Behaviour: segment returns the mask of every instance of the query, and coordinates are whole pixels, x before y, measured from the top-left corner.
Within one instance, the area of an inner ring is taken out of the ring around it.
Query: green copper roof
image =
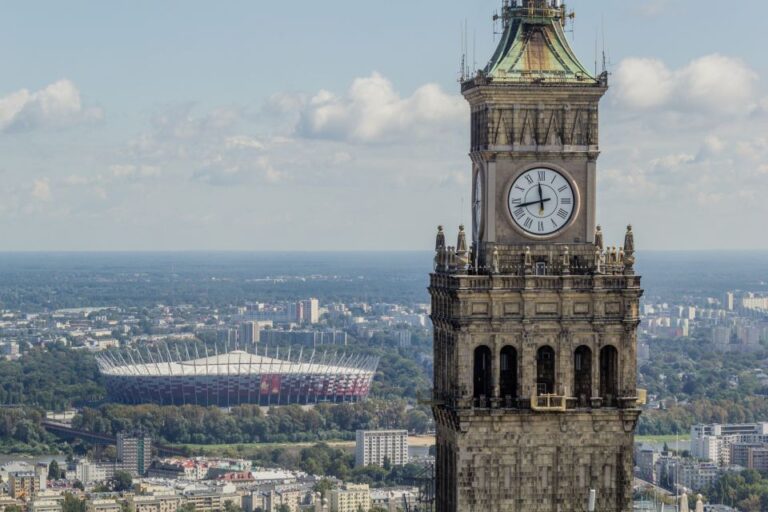
[[[564,12],[558,9],[545,9],[511,8],[506,13],[506,27],[498,48],[484,71],[485,76],[497,82],[540,83],[559,83],[591,85],[599,82],[580,62],[571,49],[564,32],[562,22]]]

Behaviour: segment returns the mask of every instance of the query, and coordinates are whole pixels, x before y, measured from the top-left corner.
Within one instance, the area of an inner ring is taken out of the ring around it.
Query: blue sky
[[[471,51],[481,67],[494,48],[490,17],[499,4],[496,0],[379,2],[337,0],[332,2],[6,2],[0,35],[0,234],[3,250],[202,250],[429,249],[435,225],[468,222],[469,175],[467,110],[456,86],[462,25],[467,24]],[[634,222],[641,247],[659,249],[768,248],[768,239],[760,235],[768,210],[762,199],[768,192],[768,61],[761,52],[768,40],[761,25],[763,4],[752,0],[714,10],[716,4],[681,0],[575,0],[569,5],[578,12],[571,40],[579,56],[590,68],[603,27],[612,70],[611,91],[603,102],[600,218],[609,236],[619,241],[624,224]]]

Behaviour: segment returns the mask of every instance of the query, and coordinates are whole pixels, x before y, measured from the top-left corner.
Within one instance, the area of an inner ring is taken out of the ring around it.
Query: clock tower
[[[636,332],[639,321],[640,277],[635,274],[634,234],[628,226],[623,247],[606,247],[595,216],[598,146],[598,104],[608,87],[607,73],[595,77],[577,60],[562,30],[568,14],[559,0],[505,0],[501,17],[505,32],[487,67],[462,83],[462,92],[471,107],[471,142],[473,217],[471,246],[461,226],[456,246],[448,246],[442,226],[437,235],[435,265],[430,284],[434,333],[434,379],[433,410],[437,425],[436,492],[437,512],[554,512],[587,511],[591,499],[597,512],[629,512],[631,508],[633,435],[639,415],[636,385]]]

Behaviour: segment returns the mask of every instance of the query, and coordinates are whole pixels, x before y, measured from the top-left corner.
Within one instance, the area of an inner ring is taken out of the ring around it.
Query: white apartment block
[[[330,490],[329,493],[330,512],[359,512],[360,510],[367,511],[371,509],[371,500],[370,489],[367,484],[353,485],[355,484],[348,484],[339,489]]]
[[[356,453],[355,466],[360,467],[373,465],[383,467],[386,458],[392,466],[400,466],[408,463],[408,432],[404,430],[357,430],[356,435]]]
[[[112,499],[96,499],[94,500],[88,500],[86,503],[86,512],[121,512],[121,506],[116,500]]]
[[[721,466],[728,466],[732,464],[731,457],[731,445],[738,443],[768,443],[768,423],[755,423],[751,424],[699,424],[691,427],[691,453],[693,457],[713,462]]]

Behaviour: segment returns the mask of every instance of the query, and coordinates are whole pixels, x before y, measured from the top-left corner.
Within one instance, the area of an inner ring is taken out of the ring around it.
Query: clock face
[[[482,171],[478,170],[475,176],[473,206],[473,236],[475,241],[477,241],[482,237],[483,223],[483,186]]]
[[[514,182],[511,187],[508,199],[509,210],[514,223],[527,234],[540,237],[550,236],[558,232],[567,226],[575,214],[577,197],[570,180],[558,171],[543,167],[529,170],[521,174]]]

